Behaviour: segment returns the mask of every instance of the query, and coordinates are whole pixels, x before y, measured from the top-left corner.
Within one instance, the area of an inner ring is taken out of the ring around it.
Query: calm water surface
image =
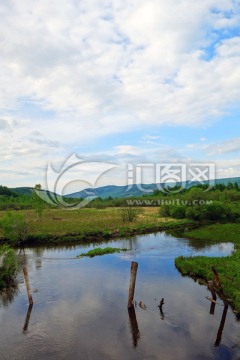
[[[19,282],[18,291],[8,297],[0,297],[0,360],[84,359],[161,359],[165,360],[198,359],[240,359],[240,324],[229,307],[223,330],[219,329],[224,309],[219,298],[213,315],[209,314],[211,303],[206,297],[211,295],[205,286],[201,286],[190,278],[184,277],[175,269],[174,258],[180,255],[188,256],[192,255],[221,256],[229,255],[235,248],[229,243],[204,247],[198,243],[194,248],[189,240],[170,236],[163,233],[153,235],[139,236],[129,239],[123,239],[95,245],[68,247],[27,249],[21,259],[27,264],[34,301],[32,311],[28,311],[28,301],[21,271],[18,276]],[[136,302],[135,311],[129,313],[127,309],[127,300],[131,260],[137,261],[139,265],[138,270],[135,297]],[[128,248],[128,252],[91,258],[76,259],[76,255],[98,246],[104,247],[109,246]],[[157,306],[162,296],[165,300],[162,315]],[[138,305],[141,300],[146,304],[146,311]]]

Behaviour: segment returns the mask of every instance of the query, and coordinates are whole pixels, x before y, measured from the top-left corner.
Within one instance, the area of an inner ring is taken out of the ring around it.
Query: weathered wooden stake
[[[26,286],[29,302],[30,305],[33,305],[33,300],[31,292],[29,280],[27,267],[25,266],[23,266],[23,272]]]
[[[128,309],[129,309],[133,307],[133,301],[135,289],[136,278],[137,274],[138,264],[137,262],[132,261],[131,265],[130,282],[129,287],[128,304]]]
[[[132,339],[132,343],[134,348],[136,348],[138,344],[138,340],[140,339],[140,332],[138,326],[138,324],[134,307],[133,305],[132,307],[128,309],[129,318],[131,327]]]
[[[23,330],[24,333],[26,333],[28,329],[29,321],[30,321],[31,313],[33,305],[34,304],[30,304],[28,308],[28,309],[24,325]]]
[[[217,299],[215,290],[213,285],[213,281],[208,281],[208,288],[211,292],[212,296],[212,298],[214,302],[211,303],[210,310],[210,314],[213,315],[214,315],[216,303],[216,299]]]
[[[218,287],[222,287],[221,286],[218,273],[215,267],[213,266],[212,265],[212,269],[214,276],[216,284]]]
[[[215,343],[215,346],[219,346],[220,342],[221,342],[222,334],[224,327],[227,313],[228,309],[228,305],[225,305],[224,308],[220,324],[218,331],[217,336]]]
[[[212,270],[214,275],[216,286],[217,284],[218,289],[218,293],[219,293],[221,298],[223,301],[225,306],[229,305],[228,304],[228,302],[227,298],[224,293],[222,286],[220,282],[218,273],[215,267],[213,266],[212,265]]]
[[[215,300],[217,299],[215,290],[213,286],[213,281],[208,281],[208,288],[211,292],[213,300],[217,301]]]

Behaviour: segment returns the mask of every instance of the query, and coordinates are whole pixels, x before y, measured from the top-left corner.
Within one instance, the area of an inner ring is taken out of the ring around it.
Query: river
[[[184,238],[176,237],[162,233],[144,235],[97,244],[71,246],[27,248],[20,256],[22,263],[27,265],[34,302],[33,308],[28,310],[28,299],[21,269],[18,275],[18,289],[13,293],[0,297],[0,360],[81,359],[85,360],[132,359],[195,360],[206,359],[240,359],[240,324],[229,307],[224,325],[219,330],[224,309],[222,302],[219,298],[214,310],[214,314],[210,314],[211,303],[206,297],[212,296],[206,286],[187,277],[182,277],[175,267],[174,260],[178,255],[191,256],[201,255],[210,256],[225,256],[234,251],[234,245],[230,243],[204,246]],[[139,262],[135,293],[135,311],[128,313],[127,303],[131,261]],[[127,248],[127,252],[88,258],[75,258],[81,253],[93,248],[107,246]],[[157,306],[162,298],[166,299],[162,314]],[[139,305],[140,300],[145,303],[147,309],[142,309]]]

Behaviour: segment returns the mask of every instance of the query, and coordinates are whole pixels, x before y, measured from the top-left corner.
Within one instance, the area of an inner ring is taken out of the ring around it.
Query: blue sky
[[[0,66],[0,184],[11,186],[33,186],[37,183],[46,184],[46,167],[50,162],[57,172],[71,155],[75,154],[87,163],[83,171],[88,171],[87,162],[115,163],[119,167],[99,178],[97,185],[116,184],[126,184],[126,164],[153,163],[215,163],[217,178],[240,176],[240,2],[232,0],[135,0],[50,1],[44,0],[37,3],[29,0],[0,2],[1,21],[0,28],[1,47]],[[78,190],[79,184],[75,180],[81,180],[82,173],[75,171],[75,179],[68,179],[72,184],[71,190]],[[146,176],[146,182],[154,182],[151,177]]]

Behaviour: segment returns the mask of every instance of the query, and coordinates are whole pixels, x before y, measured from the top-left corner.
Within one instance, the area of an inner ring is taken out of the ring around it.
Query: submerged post
[[[132,261],[131,265],[130,280],[129,288],[128,303],[128,309],[132,308],[133,306],[133,301],[135,289],[136,278],[137,274],[138,264],[137,262]]]
[[[226,295],[224,293],[222,286],[220,282],[218,273],[215,267],[213,266],[212,265],[212,270],[214,275],[216,286],[217,284],[219,295],[220,293],[220,297],[223,301],[225,306],[229,305],[228,304],[228,301]]]
[[[228,305],[225,305],[224,308],[220,324],[218,331],[217,336],[215,343],[215,346],[219,346],[220,342],[221,342],[222,334],[224,327],[227,313],[228,309]]]
[[[29,304],[32,305],[33,305],[33,300],[31,292],[29,280],[27,267],[25,266],[23,266],[23,271],[26,287],[28,296]]]
[[[138,344],[138,340],[140,339],[140,332],[138,327],[138,323],[137,320],[134,306],[132,306],[132,307],[128,309],[129,318],[130,322],[132,337],[132,343],[134,348],[136,348]]]
[[[213,300],[215,300],[216,302],[217,296],[216,298],[216,293],[213,285],[213,281],[208,281],[208,288],[211,292],[211,293]]]
[[[33,304],[30,304],[28,308],[28,309],[24,325],[23,330],[24,334],[25,333],[27,332],[30,319],[32,310]]]
[[[216,299],[217,299],[216,293],[213,285],[213,281],[208,281],[208,288],[211,292],[212,298],[214,301],[215,302],[211,302],[210,309],[210,314],[213,315],[214,315],[216,303]]]

